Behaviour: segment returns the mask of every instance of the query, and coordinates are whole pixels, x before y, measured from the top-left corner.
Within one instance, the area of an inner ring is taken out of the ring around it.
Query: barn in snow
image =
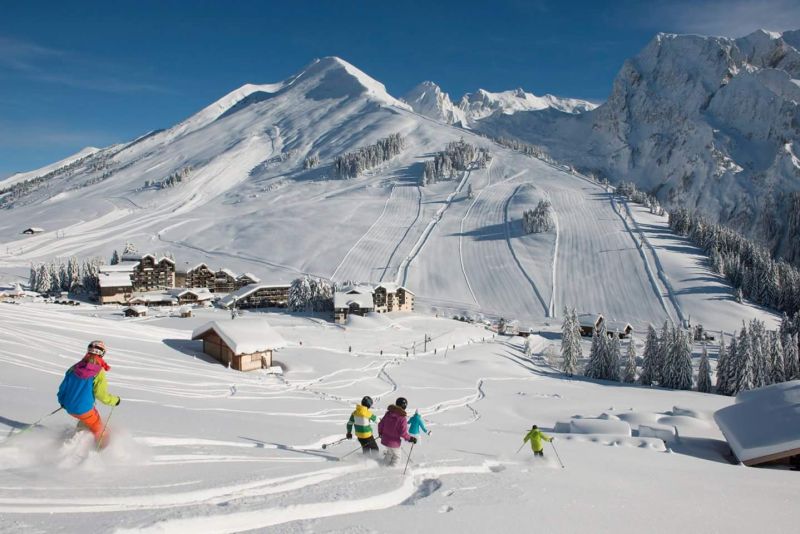
[[[203,340],[203,351],[223,364],[240,371],[248,371],[272,367],[273,350],[286,346],[285,340],[269,324],[266,320],[254,318],[210,322],[194,330],[192,336],[192,340]]]

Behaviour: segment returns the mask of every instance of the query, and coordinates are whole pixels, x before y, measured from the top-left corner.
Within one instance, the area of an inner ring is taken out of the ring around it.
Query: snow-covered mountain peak
[[[406,109],[410,109],[408,105],[390,95],[383,84],[368,75],[353,65],[342,59],[334,56],[330,56],[315,60],[299,74],[292,78],[306,86],[315,85],[306,89],[308,98],[318,100],[332,98],[355,97],[362,95],[377,102]],[[308,84],[309,80],[313,80],[314,84]]]
[[[403,97],[403,101],[410,105],[413,110],[418,113],[449,124],[464,123],[465,119],[463,111],[454,104],[447,93],[443,92],[439,86],[433,82],[429,81],[424,81],[415,87]]]
[[[476,93],[467,93],[461,100],[459,106],[465,113],[470,121],[480,120],[498,112],[509,115],[522,111],[534,111],[552,108],[567,113],[579,113],[593,109],[597,106],[587,101],[576,99],[556,97],[548,94],[541,97],[518,88],[518,89],[494,93],[480,88]]]

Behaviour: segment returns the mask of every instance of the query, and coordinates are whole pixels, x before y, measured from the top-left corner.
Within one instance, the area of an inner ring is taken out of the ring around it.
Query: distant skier
[[[357,405],[347,424],[347,430],[346,439],[352,439],[354,429],[356,436],[362,447],[363,454],[375,454],[380,450],[374,438],[371,423],[377,421],[377,418],[370,410],[374,402],[371,397],[365,395],[359,405]]]
[[[99,413],[95,406],[96,399],[109,406],[117,406],[122,401],[119,397],[109,394],[107,390],[106,371],[110,371],[110,366],[102,359],[107,349],[102,341],[92,341],[88,346],[87,352],[81,361],[71,367],[65,374],[58,391],[58,400],[60,404],[70,415],[78,420],[78,430],[88,429],[94,435],[96,442],[100,442],[104,426]]]
[[[539,430],[537,425],[533,425],[530,431],[525,436],[523,441],[526,442],[530,441],[531,448],[535,456],[544,456],[543,449],[543,441],[552,442],[554,438],[548,436]]]
[[[416,409],[414,415],[410,418],[408,422],[409,428],[409,433],[411,436],[418,437],[421,431],[422,432],[430,436],[430,431],[428,431],[425,425],[422,417]]]
[[[386,413],[379,423],[378,428],[381,442],[386,448],[384,460],[387,465],[391,466],[395,465],[400,458],[400,448],[402,439],[412,443],[417,443],[417,438],[410,435],[408,431],[407,415],[405,411],[408,403],[405,398],[401,397],[396,400],[395,404],[389,406]]]

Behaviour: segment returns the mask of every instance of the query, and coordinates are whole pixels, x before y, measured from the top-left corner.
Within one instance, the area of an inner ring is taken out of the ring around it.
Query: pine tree
[[[729,367],[729,358],[726,346],[725,344],[724,333],[720,332],[720,344],[718,353],[716,373],[716,392],[723,395],[728,395],[729,384],[728,386],[730,372]]]
[[[704,393],[709,393],[712,391],[711,372],[707,348],[704,343],[698,371],[697,390]]]
[[[38,272],[36,267],[31,263],[29,274],[28,286],[31,291],[36,291],[37,283],[37,278]]]
[[[80,265],[79,265],[77,257],[71,256],[68,261],[67,267],[68,291],[74,290],[80,283],[81,279]]]
[[[735,367],[735,381],[731,393],[734,395],[754,388],[755,378],[753,356],[749,333],[746,326],[744,324],[739,336],[737,345]]]
[[[769,364],[767,357],[767,350],[765,350],[765,327],[763,322],[753,319],[750,323],[749,327],[750,341],[750,348],[752,353],[753,367],[753,387],[758,388],[769,384],[768,379],[770,375]]]
[[[589,378],[601,379],[603,377],[605,350],[605,339],[607,336],[604,322],[599,331],[596,327],[593,331],[592,342],[589,359],[584,370],[584,375]]]
[[[663,372],[662,386],[673,389],[691,389],[693,376],[691,347],[688,333],[680,329],[676,329],[670,335],[671,341],[669,345]]]
[[[574,340],[575,330],[572,320],[572,316],[565,306],[563,314],[561,348],[562,360],[562,370],[567,376],[571,376],[577,371],[577,356],[575,353],[575,344]]]
[[[116,249],[113,252],[110,262],[110,265],[115,265],[119,264],[120,260],[119,254],[118,253]]]
[[[582,335],[581,329],[576,309],[574,307],[571,312],[571,322],[573,330],[573,335],[572,337],[574,346],[573,350],[576,360],[576,370],[577,368],[577,362],[584,357],[581,343]]]
[[[784,352],[780,337],[778,332],[774,331],[770,333],[770,351],[769,358],[771,362],[771,383],[781,383],[786,381],[785,367],[784,362]]]
[[[793,380],[800,379],[800,363],[798,355],[798,335],[796,334],[790,337],[788,343],[784,347],[784,369],[787,380]]]
[[[620,362],[622,358],[621,351],[621,344],[618,334],[614,333],[612,336],[611,341],[608,345],[608,349],[606,353],[606,366],[605,375],[608,380],[620,381]]]
[[[50,292],[52,286],[51,273],[48,265],[44,263],[40,263],[38,266],[37,287],[35,290],[40,293],[46,293]]]
[[[659,337],[658,350],[656,354],[656,368],[658,372],[659,381],[659,385],[663,385],[663,380],[665,375],[665,371],[668,356],[673,340],[674,329],[671,329],[667,321],[665,321],[662,327],[660,336]]]
[[[626,383],[635,383],[636,379],[636,356],[633,336],[631,337],[626,351],[625,362],[625,366],[623,374],[622,381]]]
[[[660,380],[660,366],[658,360],[659,341],[655,328],[649,324],[643,356],[643,367],[640,379],[642,385],[649,385]]]

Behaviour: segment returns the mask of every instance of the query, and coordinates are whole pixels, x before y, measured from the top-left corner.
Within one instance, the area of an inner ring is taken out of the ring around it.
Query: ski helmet
[[[362,405],[367,408],[368,408],[372,407],[373,403],[373,399],[369,396],[364,396],[361,401],[361,405]]]
[[[533,426],[532,424],[532,430],[537,430],[538,428],[538,426],[534,424]]]
[[[396,400],[395,405],[400,408],[404,410],[407,408],[408,402],[404,397],[401,397]]]
[[[90,354],[102,356],[105,354],[106,350],[105,343],[101,340],[95,340],[90,342],[87,348],[87,352]]]

